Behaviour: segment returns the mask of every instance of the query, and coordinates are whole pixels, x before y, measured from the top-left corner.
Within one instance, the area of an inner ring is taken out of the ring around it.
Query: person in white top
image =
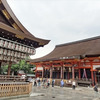
[[[72,83],[72,87],[75,91],[76,83],[74,80]]]

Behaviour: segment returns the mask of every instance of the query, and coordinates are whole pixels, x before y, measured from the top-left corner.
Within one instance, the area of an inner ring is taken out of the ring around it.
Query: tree
[[[36,66],[34,66],[28,63],[24,60],[21,60],[20,62],[16,64],[12,64],[11,68],[11,72],[14,72],[14,75],[17,75],[18,70],[22,70],[27,74],[28,73],[29,74],[33,74],[34,72],[30,69]],[[3,72],[5,72],[6,71],[7,73],[8,65],[6,65],[2,67]]]

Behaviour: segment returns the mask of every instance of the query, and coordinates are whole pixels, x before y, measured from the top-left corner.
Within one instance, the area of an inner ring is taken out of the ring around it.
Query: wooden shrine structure
[[[41,77],[43,78],[45,77],[57,79],[63,79],[70,80],[68,79],[78,80],[76,81],[81,82],[81,80],[84,80],[89,81],[94,85],[95,83],[99,83],[100,85],[100,36],[95,37],[82,40],[69,43],[58,45],[55,48],[52,52],[45,56],[40,58],[31,60],[30,63],[36,65],[36,71],[35,69],[36,75],[37,77]]]
[[[43,47],[45,45],[49,43],[49,40],[46,40],[37,38],[34,36],[26,29],[25,28],[18,20],[10,8],[6,0],[0,0],[0,66],[5,63],[8,64],[9,64],[8,71],[8,76],[10,73],[10,68],[12,64],[12,63],[16,63],[22,59],[26,59],[26,57],[30,55],[34,55],[35,53],[35,49],[39,47]]]

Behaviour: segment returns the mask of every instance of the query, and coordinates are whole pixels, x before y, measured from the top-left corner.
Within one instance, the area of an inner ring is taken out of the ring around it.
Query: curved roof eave
[[[28,36],[29,39],[39,42],[40,45],[44,45],[48,44],[50,40],[41,39],[34,36],[24,27],[16,17],[11,9],[8,4],[6,0],[1,0],[2,3],[9,14],[14,21],[20,28],[24,34]]]
[[[100,36],[96,36],[98,37],[94,37],[90,38],[77,41],[63,44],[57,45],[56,45],[54,50],[45,56],[44,56],[40,58],[30,60],[30,63],[33,63],[31,62],[35,63],[40,62],[51,61],[55,60],[68,59],[76,59],[81,57],[83,58],[89,56],[94,56],[92,57],[96,56],[100,56]]]

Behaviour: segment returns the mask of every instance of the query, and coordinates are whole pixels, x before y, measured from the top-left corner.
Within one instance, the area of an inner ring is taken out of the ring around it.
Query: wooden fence
[[[5,83],[0,83],[0,97],[8,97],[12,96],[25,95],[29,94],[32,90],[32,83],[26,82],[9,82]]]
[[[21,76],[17,76],[7,75],[0,75],[0,82],[4,81],[8,81],[6,82],[11,81],[15,81],[13,82],[18,81],[16,82],[21,81],[23,81],[21,82],[26,81],[26,77]]]

